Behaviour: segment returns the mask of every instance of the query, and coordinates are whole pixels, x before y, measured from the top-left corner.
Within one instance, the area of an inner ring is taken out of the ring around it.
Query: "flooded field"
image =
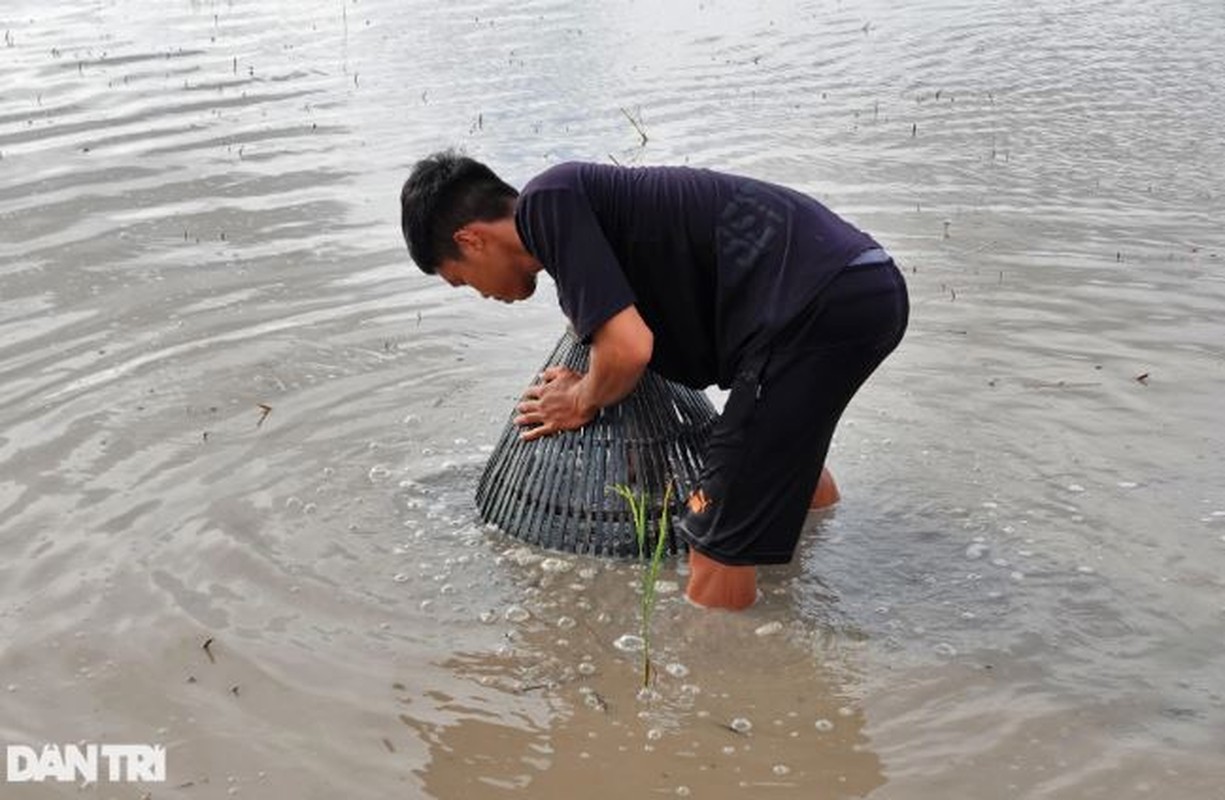
[[[4,784],[3,798],[303,798],[1064,798],[1225,798],[1225,176],[1225,7],[1217,0],[1044,0],[524,2],[5,0],[0,49],[0,743],[164,743],[165,784]],[[398,188],[417,157],[459,145],[518,185],[560,159],[689,164],[745,173],[805,189],[874,234],[904,266],[913,299],[909,337],[850,406],[830,458],[844,501],[810,521],[793,564],[763,571],[761,603],[742,615],[701,612],[684,602],[676,563],[666,566],[653,628],[657,683],[640,694],[636,566],[529,549],[480,524],[472,491],[515,400],[566,324],[547,280],[531,301],[507,308],[419,274],[398,234]]]

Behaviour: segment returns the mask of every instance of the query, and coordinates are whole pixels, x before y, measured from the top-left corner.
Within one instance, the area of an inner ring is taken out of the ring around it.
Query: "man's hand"
[[[517,426],[534,426],[520,433],[522,440],[528,441],[567,430],[580,428],[594,417],[598,409],[583,408],[578,385],[584,376],[565,367],[554,366],[546,369],[542,374],[542,382],[528,388],[518,408],[519,414],[514,421]]]
[[[521,439],[530,440],[581,427],[593,419],[601,409],[622,399],[633,390],[651,359],[653,347],[653,335],[634,306],[630,305],[613,316],[596,330],[592,338],[588,372],[584,375],[560,366],[549,367],[542,374],[542,383],[530,387],[518,407],[519,415],[514,420],[518,426],[535,426],[521,433]]]

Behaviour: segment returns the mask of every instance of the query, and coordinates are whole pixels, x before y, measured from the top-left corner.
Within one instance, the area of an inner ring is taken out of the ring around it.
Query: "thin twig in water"
[[[641,145],[645,146],[648,140],[648,136],[640,124],[623,106],[620,110],[641,137]]]

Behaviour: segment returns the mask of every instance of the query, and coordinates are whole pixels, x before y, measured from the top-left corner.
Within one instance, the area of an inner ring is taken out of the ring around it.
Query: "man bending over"
[[[516,419],[526,440],[578,428],[632,391],[647,366],[666,378],[699,389],[714,385],[731,391],[709,439],[700,482],[676,528],[690,546],[689,600],[707,607],[742,609],[756,601],[756,566],[790,562],[810,503],[837,500],[837,491],[823,466],[836,425],[853,394],[902,339],[908,320],[908,296],[901,273],[878,243],[812,198],[785,187],[745,177],[686,167],[622,167],[591,163],[563,163],[536,175],[519,193],[482,164],[450,151],[418,161],[401,192],[402,228],[411,258],[425,272],[507,303],[531,296],[541,268],[554,277],[561,307],[579,338],[592,346],[586,374],[554,366],[524,395]]]

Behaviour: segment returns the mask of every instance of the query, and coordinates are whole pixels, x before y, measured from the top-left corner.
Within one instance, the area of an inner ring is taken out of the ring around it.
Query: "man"
[[[791,559],[838,420],[854,392],[900,341],[908,320],[908,298],[902,274],[875,241],[809,197],[779,185],[711,171],[677,167],[629,168],[583,163],[559,164],[532,178],[520,195],[483,164],[449,151],[418,161],[401,192],[402,228],[411,257],[422,270],[506,303],[530,297],[542,268],[555,279],[561,307],[580,338],[592,344],[588,373],[551,367],[517,407],[525,440],[581,427],[601,409],[627,396],[648,366],[665,377],[699,389],[714,384],[731,391],[710,438],[700,482],[676,528],[690,545],[689,600],[707,607],[742,609],[756,601],[756,564],[786,563]]]

